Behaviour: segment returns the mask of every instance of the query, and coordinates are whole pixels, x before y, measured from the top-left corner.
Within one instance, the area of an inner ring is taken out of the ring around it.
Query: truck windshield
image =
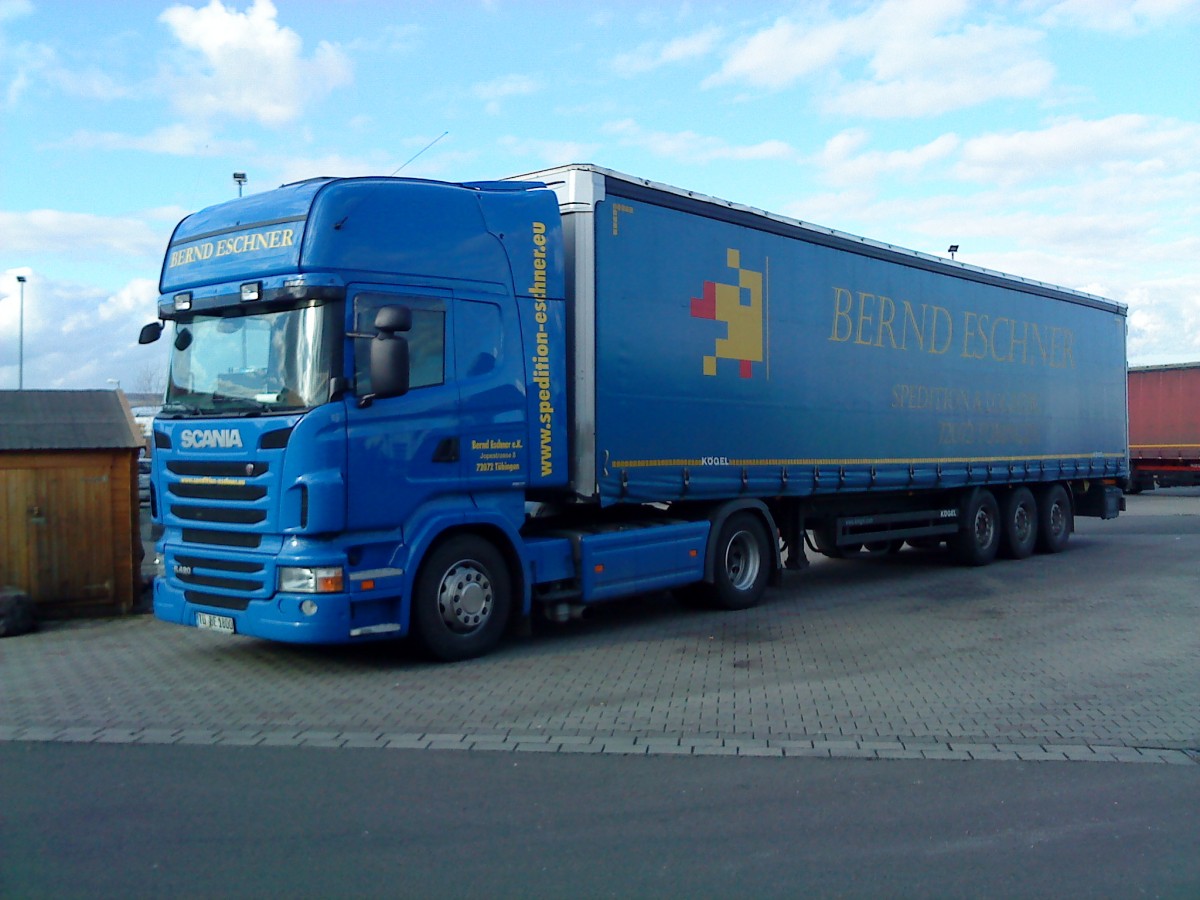
[[[292,411],[313,407],[328,400],[339,317],[337,303],[286,310],[254,313],[239,308],[177,321],[163,415],[244,415]]]

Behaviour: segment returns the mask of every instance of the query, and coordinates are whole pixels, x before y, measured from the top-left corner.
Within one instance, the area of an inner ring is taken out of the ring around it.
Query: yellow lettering
[[[893,300],[881,294],[878,298],[880,303],[878,328],[875,346],[883,347],[883,332],[887,330],[890,347],[896,350],[896,344],[892,324],[896,312]]]
[[[911,304],[907,301],[903,301],[904,315],[904,321],[902,329],[902,337],[900,349],[907,350],[907,341],[908,327],[910,323],[916,336],[919,350],[924,350],[924,324],[926,307],[922,305],[923,314],[921,326],[918,326],[915,317]]]
[[[953,338],[953,328],[951,316],[949,310],[939,306],[934,306],[932,326],[929,343],[929,352],[937,355],[944,354],[950,348]],[[939,319],[944,319],[946,325],[944,342],[940,349],[937,347],[938,325]]]
[[[1004,317],[1000,317],[993,320],[989,336],[990,342],[990,350],[992,358],[999,362],[1011,362],[1011,337],[1013,329],[1013,320]],[[999,342],[997,341],[996,332],[1002,323],[1006,323],[1009,330],[1010,339],[1008,356],[1002,356],[997,353]]]
[[[850,313],[853,303],[852,295],[847,288],[834,287],[834,304],[835,304],[832,333],[829,340],[839,342],[844,342],[850,339],[853,326]],[[846,327],[843,335],[841,327],[842,323]]]
[[[857,327],[855,339],[855,344],[863,344],[870,345],[872,342],[869,338],[864,341],[863,336],[864,325],[868,325],[873,321],[873,317],[867,313],[868,304],[868,300],[874,301],[876,298],[874,294],[863,292],[859,292],[859,305]]]

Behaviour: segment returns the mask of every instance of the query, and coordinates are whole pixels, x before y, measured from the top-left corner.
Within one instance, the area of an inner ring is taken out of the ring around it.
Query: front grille
[[[169,548],[165,561],[169,574],[188,602],[219,609],[244,610],[254,601],[267,601],[275,592],[274,560],[247,554],[252,551],[272,548],[271,537],[260,533],[270,515],[272,486],[278,479],[267,462],[172,459],[166,462],[167,475],[163,503],[168,520],[181,526],[181,544]]]
[[[253,463],[180,460],[174,460],[167,463],[167,470],[174,474],[182,476],[238,478],[257,477],[268,472],[269,466],[264,462]]]
[[[254,549],[261,545],[261,536],[256,534],[248,533],[191,529],[186,528],[181,531],[184,543],[190,543]]]
[[[170,485],[169,491],[173,496],[185,499],[192,499],[230,501],[256,501],[263,498],[267,492],[266,486],[241,484],[197,482],[178,482]]]
[[[169,551],[167,561],[168,570],[183,587],[185,598],[190,602],[229,609],[245,609],[253,599],[265,599],[273,593],[274,571],[265,561],[213,558],[201,554],[185,553],[175,555]]]
[[[190,603],[205,606],[238,611],[243,611],[247,609],[250,601],[250,597],[229,596],[190,590],[186,590],[184,594],[185,600]]]
[[[254,509],[171,505],[171,513],[181,519],[192,521],[234,524],[256,524],[263,521],[266,517],[266,510]]]
[[[179,574],[179,580],[186,584],[191,584],[203,587],[210,587],[239,592],[252,592],[261,587],[261,582],[248,580],[196,574],[188,575]]]
[[[225,572],[248,573],[261,573],[265,567],[263,563],[223,559],[215,559],[186,555],[179,555],[175,557],[175,564],[193,568],[201,567]]]

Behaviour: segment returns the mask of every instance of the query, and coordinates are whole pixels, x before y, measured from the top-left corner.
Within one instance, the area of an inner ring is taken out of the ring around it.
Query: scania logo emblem
[[[240,431],[235,428],[217,429],[186,429],[181,432],[181,448],[186,449],[239,448],[243,447]]]

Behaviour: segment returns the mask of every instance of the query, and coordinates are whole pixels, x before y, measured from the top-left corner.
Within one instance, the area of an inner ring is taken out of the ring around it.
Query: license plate
[[[201,629],[212,630],[230,634],[235,634],[235,623],[232,617],[216,615],[200,612],[196,614],[196,626]]]

